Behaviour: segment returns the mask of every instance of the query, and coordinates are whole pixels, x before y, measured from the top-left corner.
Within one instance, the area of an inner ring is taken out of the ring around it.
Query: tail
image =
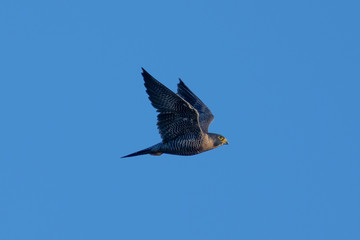
[[[147,148],[143,150],[141,150],[137,152],[121,157],[122,158],[132,157],[141,155],[150,154],[151,152],[151,147]]]

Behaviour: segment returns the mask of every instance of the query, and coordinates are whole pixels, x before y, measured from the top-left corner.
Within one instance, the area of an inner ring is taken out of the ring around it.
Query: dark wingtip
[[[143,72],[141,73],[144,78],[149,77],[153,77],[143,68],[141,68]]]
[[[143,72],[142,73],[142,74],[146,74],[151,75],[143,68],[141,68]]]
[[[178,92],[179,92],[179,88],[180,88],[187,91],[191,92],[189,88],[187,86],[182,80],[183,79],[179,78],[178,88]]]
[[[178,88],[183,87],[187,88],[186,87],[186,86],[184,82],[183,82],[181,78],[179,78]]]

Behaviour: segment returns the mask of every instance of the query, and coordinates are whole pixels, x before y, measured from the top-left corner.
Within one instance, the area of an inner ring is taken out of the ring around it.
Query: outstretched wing
[[[157,110],[159,113],[157,117],[158,119],[157,125],[162,138],[163,142],[167,142],[177,137],[187,133],[197,133],[201,135],[202,131],[199,124],[199,114],[195,108],[181,97],[170,90],[154,78],[146,71],[142,68],[143,71],[142,74],[145,83],[146,91],[152,104]]]
[[[213,121],[214,117],[210,110],[193,92],[185,85],[181,79],[179,79],[178,90],[178,95],[179,95],[189,103],[198,111],[199,115],[199,121],[202,131],[207,133],[208,132],[208,128],[211,122]]]

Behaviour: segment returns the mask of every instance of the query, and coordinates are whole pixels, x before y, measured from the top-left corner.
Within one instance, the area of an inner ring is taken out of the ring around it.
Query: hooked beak
[[[224,145],[228,145],[230,143],[226,140],[224,144]]]

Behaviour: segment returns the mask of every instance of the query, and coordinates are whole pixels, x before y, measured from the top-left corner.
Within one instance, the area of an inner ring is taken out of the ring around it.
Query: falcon
[[[160,155],[164,153],[176,155],[193,155],[217,148],[228,143],[227,139],[222,135],[208,132],[209,125],[213,121],[214,117],[210,110],[184,83],[180,78],[179,80],[177,94],[176,94],[150,75],[147,71],[142,68],[142,74],[145,83],[146,91],[153,106],[158,111],[157,122],[158,129],[163,141],[145,149],[122,157],[124,158],[147,154],[154,155]]]

